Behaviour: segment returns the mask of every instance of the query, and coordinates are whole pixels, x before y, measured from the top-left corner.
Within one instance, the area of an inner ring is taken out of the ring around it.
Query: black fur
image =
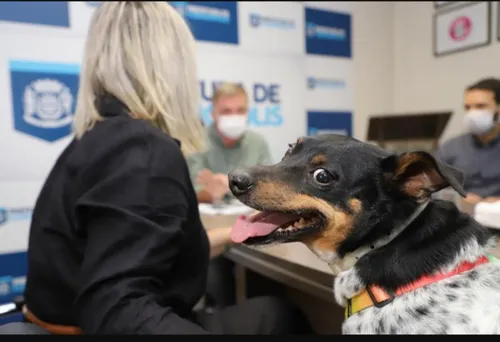
[[[453,203],[439,200],[433,200],[420,216],[412,223],[391,243],[368,254],[359,260],[356,266],[359,277],[366,284],[376,284],[390,291],[416,280],[423,275],[430,274],[440,268],[451,263],[456,256],[458,250],[466,241],[470,241],[472,236],[481,244],[486,244],[487,240],[491,237],[491,233],[468,216],[460,212]]]
[[[296,192],[320,199],[346,212],[354,214],[348,204],[353,199],[360,200],[363,209],[355,218],[355,224],[349,236],[335,249],[340,257],[387,235],[418,208],[420,199],[411,197],[404,190],[404,185],[410,178],[425,173],[435,182],[422,193],[427,196],[449,185],[462,194],[466,194],[461,186],[464,177],[459,171],[436,159],[426,152],[415,152],[415,162],[401,174],[397,168],[404,155],[392,154],[375,146],[347,137],[335,135],[322,135],[317,137],[308,137],[290,147],[281,162],[270,166],[259,166],[229,173],[229,180],[233,191],[237,182],[236,178],[243,174],[254,183],[263,180],[270,182],[277,181],[293,188]],[[459,248],[473,237],[481,244],[485,244],[491,235],[489,231],[458,210],[452,202],[433,200],[419,216],[391,243],[364,256],[356,264],[358,275],[364,284],[376,284],[390,291],[402,285],[407,284],[452,262]],[[312,173],[319,167],[327,170],[336,180],[327,186],[321,186],[312,181]],[[240,201],[258,210],[271,211],[277,208],[264,208],[252,199],[252,186],[246,192],[232,191]],[[312,166],[311,159],[319,155],[325,155],[326,163],[321,166]]]

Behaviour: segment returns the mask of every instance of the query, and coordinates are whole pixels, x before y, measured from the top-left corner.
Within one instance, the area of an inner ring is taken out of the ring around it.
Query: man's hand
[[[216,202],[221,200],[229,191],[228,178],[225,174],[213,174],[209,169],[204,169],[199,172],[197,179],[197,183],[203,186],[204,190],[210,195],[212,202]]]
[[[209,239],[210,245],[210,252],[211,258],[215,257],[225,252],[226,247],[231,244],[231,233],[232,227],[230,226],[228,227],[224,227],[214,228],[207,230],[207,234]]]
[[[222,187],[226,189],[226,192],[229,192],[229,185],[228,176],[220,173],[218,174],[213,175],[213,179]]]
[[[214,175],[211,170],[204,168],[206,169],[203,169],[198,173],[196,182],[200,185],[205,186],[210,182]]]
[[[492,203],[500,201],[500,197],[496,197],[492,196],[493,197],[488,197],[482,200],[484,202]]]
[[[469,204],[476,204],[483,200],[481,196],[472,193],[468,193],[465,199],[463,200]]]
[[[206,191],[209,193],[212,199],[212,202],[216,202],[222,199],[227,192],[225,187],[221,184],[215,180],[213,180],[207,184],[204,189]]]

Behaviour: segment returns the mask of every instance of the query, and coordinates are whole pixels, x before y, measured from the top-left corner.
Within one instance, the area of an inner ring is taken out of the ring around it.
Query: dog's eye
[[[334,182],[334,177],[328,171],[324,169],[316,169],[313,174],[313,177],[316,182],[320,184],[325,185],[331,183],[333,180]]]

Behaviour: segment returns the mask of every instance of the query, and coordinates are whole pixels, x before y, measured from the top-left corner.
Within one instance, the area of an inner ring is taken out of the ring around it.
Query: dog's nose
[[[241,170],[235,170],[230,172],[228,176],[230,189],[235,196],[242,195],[249,191],[252,186],[252,180],[250,175],[248,172]]]

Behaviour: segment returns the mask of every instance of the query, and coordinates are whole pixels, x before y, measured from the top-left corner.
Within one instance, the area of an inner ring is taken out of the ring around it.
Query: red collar
[[[474,262],[463,262],[460,264],[453,270],[447,273],[440,273],[430,276],[423,276],[415,281],[399,288],[393,293],[389,293],[375,285],[368,286],[363,292],[348,300],[348,303],[346,307],[346,318],[360,311],[372,306],[375,306],[379,308],[391,303],[394,299],[396,297],[414,290],[425,286],[470,270],[482,264],[488,263],[489,259],[485,256],[482,256]]]

